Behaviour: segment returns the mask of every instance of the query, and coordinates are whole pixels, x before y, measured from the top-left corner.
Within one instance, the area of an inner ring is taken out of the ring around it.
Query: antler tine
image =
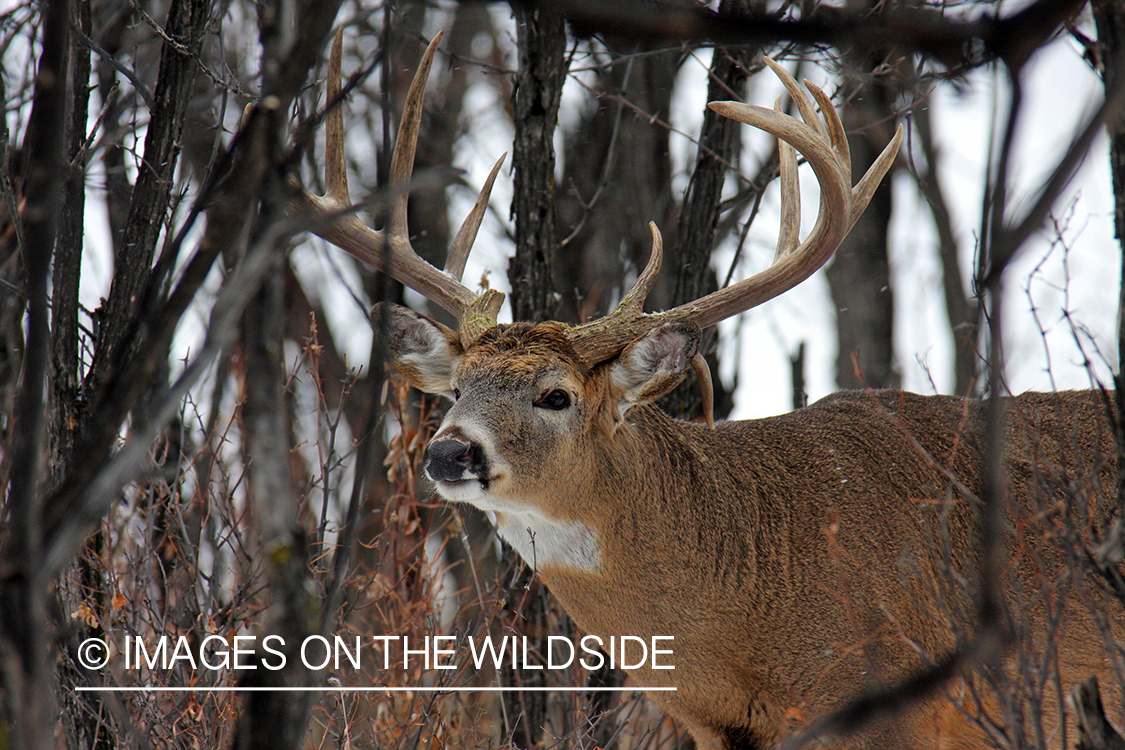
[[[467,216],[449,248],[444,272],[460,282],[462,278],[469,253],[474,243],[487,206],[494,181],[507,155],[506,151],[495,163],[479,193],[473,208]]]
[[[689,319],[704,327],[768,301],[805,280],[828,260],[865,207],[876,187],[892,164],[901,142],[903,129],[900,125],[891,141],[854,190],[850,186],[850,162],[845,160],[839,143],[844,133],[834,110],[829,107],[824,110],[827,138],[805,124],[774,111],[735,102],[716,102],[708,105],[721,114],[773,133],[793,146],[805,156],[821,184],[820,210],[814,227],[804,242],[758,274],[664,314],[668,317]],[[824,95],[815,86],[808,86],[815,96]]]
[[[806,80],[804,83],[818,103],[820,107],[832,146],[838,155],[841,165],[848,168],[847,180],[850,184],[851,177],[850,172],[851,162],[850,149],[844,127],[835,108],[830,99],[823,90]]]
[[[326,198],[338,200],[343,205],[351,204],[344,151],[344,131],[343,106],[339,103],[329,111],[326,122],[325,171]],[[335,34],[330,55],[326,91],[328,103],[338,102],[341,94],[343,26]]]
[[[324,239],[418,292],[460,319],[462,344],[475,340],[483,330],[495,323],[504,295],[492,289],[478,296],[452,276],[444,273],[417,255],[410,242],[407,221],[408,186],[413,167],[426,80],[441,36],[439,31],[428,47],[409,90],[392,159],[391,186],[398,193],[394,196],[387,228],[378,232],[364,225],[355,214],[349,195],[344,148],[343,113],[338,105],[329,113],[326,126],[325,171],[326,194],[322,197],[314,195],[298,182],[294,184],[288,207],[294,214],[311,216],[312,230]],[[466,220],[454,243],[454,252],[462,267],[481,220],[494,177],[500,167],[498,163],[478,198],[478,205]],[[338,31],[331,51],[327,87],[329,101],[334,102],[340,95],[342,33]]]
[[[425,89],[436,51],[444,32],[439,30],[426,48],[408,90],[393,151],[389,177],[392,188],[408,185],[412,175],[423,109]],[[392,236],[408,237],[408,191],[403,190],[393,201],[389,219],[390,232]]]
[[[901,143],[903,131],[901,124],[889,144],[861,180],[852,189],[850,155],[844,129],[828,97],[817,87],[807,82],[805,93],[783,67],[766,57],[765,63],[782,79],[805,123],[778,111],[737,102],[713,102],[708,105],[714,112],[769,132],[804,155],[821,185],[820,209],[814,227],[804,241],[797,244],[799,189],[795,175],[796,159],[786,145],[781,145],[783,224],[776,257],[770,267],[746,279],[674,309],[653,316],[620,308],[606,318],[571,329],[570,337],[586,361],[593,364],[616,356],[625,345],[658,326],[673,321],[690,321],[703,328],[768,301],[807,279],[829,259],[867,204],[893,162]],[[817,117],[813,102],[820,105],[821,117]]]
[[[654,222],[650,222],[649,226],[652,237],[652,242],[649,259],[644,270],[619,304],[618,310],[639,314],[643,312],[643,305],[657,278],[662,264],[663,249],[661,233]]]
[[[799,243],[799,234],[801,218],[801,211],[797,157],[795,149],[783,140],[778,139],[781,198],[781,217],[778,241],[775,252],[775,262],[796,249]],[[780,96],[775,102],[775,111],[782,112]]]
[[[817,115],[817,108],[816,104],[807,91],[803,89],[785,67],[778,63],[768,56],[763,56],[762,60],[777,76],[794,102],[804,122],[822,134],[826,132],[824,124]]]
[[[709,366],[701,353],[697,352],[693,357],[691,364],[693,370],[697,377],[697,381],[700,387],[701,405],[705,422],[710,430],[715,430],[714,413],[714,389]]]

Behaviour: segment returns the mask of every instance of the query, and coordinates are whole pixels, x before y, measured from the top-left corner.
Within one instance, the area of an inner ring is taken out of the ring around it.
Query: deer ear
[[[387,303],[379,303],[373,308],[372,319],[376,334],[382,341],[389,360],[400,374],[413,386],[424,392],[444,395],[452,400],[452,377],[462,352],[458,334],[448,327],[404,307]]]
[[[653,330],[627,346],[611,367],[611,382],[618,395],[618,409],[622,415],[634,406],[649,403],[665,394],[681,382],[697,351],[701,334],[699,327],[692,323],[670,323]]]

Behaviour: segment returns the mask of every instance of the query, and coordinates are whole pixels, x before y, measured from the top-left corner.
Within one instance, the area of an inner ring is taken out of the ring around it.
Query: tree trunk
[[[554,173],[555,161],[553,138],[567,65],[564,58],[566,39],[564,19],[546,9],[517,4],[515,8],[519,54],[514,106],[515,129],[513,146],[514,192],[512,211],[515,223],[516,249],[508,271],[512,291],[510,301],[514,320],[539,321],[554,318],[557,307],[554,269],[557,252]]]
[[[1125,3],[1120,0],[1095,0],[1092,4],[1097,34],[1097,51],[1103,66],[1104,87],[1108,96],[1125,84]],[[1118,523],[1113,526],[1117,546],[1124,544],[1121,519],[1125,517],[1125,262],[1123,262],[1119,294],[1118,327],[1118,369],[1114,379],[1115,391],[1117,458],[1119,469],[1117,491]],[[1105,123],[1110,137],[1110,156],[1115,212],[1115,234],[1120,246],[1119,250],[1125,259],[1125,117],[1118,113]]]
[[[671,308],[699,298],[717,289],[718,281],[711,265],[711,257],[719,237],[719,225],[722,212],[722,193],[729,163],[737,163],[742,144],[740,123],[705,109],[696,161],[678,221],[675,246],[664,266],[672,290],[666,306]],[[726,100],[744,89],[750,65],[760,52],[758,46],[715,47],[708,82],[707,102]],[[699,386],[692,377],[659,401],[662,407],[674,415],[689,419],[702,417],[702,399]],[[733,393],[724,388],[720,379],[713,376],[715,418],[727,417],[733,407]],[[717,371],[717,329],[712,327],[705,331],[700,348],[713,374]],[[719,7],[722,12],[735,13],[748,10],[747,0],[724,0]]]
[[[16,713],[5,717],[6,744],[14,749],[39,750],[54,746],[55,712],[52,687],[53,661],[50,657],[50,632],[48,628],[48,579],[43,573],[42,491],[45,483],[46,400],[50,350],[48,290],[53,251],[58,230],[66,151],[67,64],[72,16],[68,0],[58,0],[42,4],[42,51],[38,62],[31,113],[24,142],[28,166],[23,195],[26,202],[22,257],[27,280],[23,290],[27,304],[26,346],[13,413],[12,472],[4,505],[7,516],[0,552],[0,666],[5,678],[5,708]]]
[[[826,272],[836,312],[838,349],[835,379],[840,388],[893,388],[899,386],[899,374],[894,366],[893,327],[894,311],[888,259],[888,227],[891,215],[891,179],[884,179],[868,206],[836,253]],[[854,71],[844,88],[843,124],[848,133],[853,169],[853,184],[865,173],[893,135],[893,118],[889,116],[894,95],[873,73],[885,56],[877,52],[864,56],[851,55],[847,69]]]
[[[114,272],[109,297],[100,309],[102,322],[86,388],[93,399],[100,399],[112,372],[129,356],[135,343],[139,309],[149,281],[156,245],[167,219],[174,176],[178,159],[185,110],[193,90],[198,65],[196,61],[210,14],[211,0],[172,0],[165,32],[169,40],[161,48],[161,60],[145,142],[144,165],[137,176],[121,248],[114,258]]]

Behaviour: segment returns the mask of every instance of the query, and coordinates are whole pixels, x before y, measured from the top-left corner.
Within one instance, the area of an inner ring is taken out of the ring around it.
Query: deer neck
[[[709,447],[711,432],[698,425],[672,419],[653,406],[634,409],[611,443],[586,466],[576,468],[563,484],[567,495],[558,514],[548,515],[535,509],[520,513],[498,513],[497,528],[504,539],[547,578],[574,573],[642,584],[644,579],[657,579],[670,570],[687,570],[698,560],[730,560],[729,568],[712,566],[704,573],[717,586],[746,585],[755,572],[760,547],[774,560],[784,552],[785,538],[765,539],[767,525],[755,529],[759,514],[774,512],[745,474],[737,478],[722,471],[721,466],[705,469],[724,460]],[[742,506],[738,514],[732,514],[732,502]],[[732,528],[737,516],[740,528]]]

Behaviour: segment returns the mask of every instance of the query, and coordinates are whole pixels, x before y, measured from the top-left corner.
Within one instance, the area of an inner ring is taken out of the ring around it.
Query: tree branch
[[[971,20],[958,20],[939,8],[894,7],[873,15],[819,5],[809,19],[789,20],[755,8],[742,12],[714,12],[704,8],[649,3],[642,0],[620,0],[610,3],[599,0],[560,0],[548,4],[553,11],[568,18],[576,35],[619,33],[638,38],[654,37],[713,42],[719,44],[749,44],[766,45],[783,41],[801,44],[874,49],[892,46],[905,52],[918,52],[930,57],[957,74],[999,60],[1018,65],[1084,7],[1087,0],[1039,0],[1023,10],[1003,19],[987,15]],[[535,0],[513,0],[513,6],[539,6]]]

